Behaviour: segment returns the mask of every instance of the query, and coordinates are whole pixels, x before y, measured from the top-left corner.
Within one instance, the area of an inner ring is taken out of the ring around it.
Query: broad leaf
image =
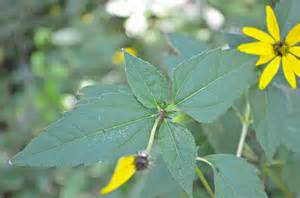
[[[173,177],[190,196],[192,193],[192,186],[194,177],[195,165],[195,159],[197,154],[197,150],[195,142],[193,137],[191,133],[187,129],[182,127],[179,125],[172,123],[168,121],[164,121],[161,126],[159,134],[159,145],[161,150],[162,156],[170,172]]]
[[[129,54],[125,52],[125,68],[129,85],[135,95],[140,102],[145,106],[149,108],[156,108],[162,104],[162,103],[167,101],[169,94],[169,87],[168,82],[164,76],[151,64]]]
[[[299,89],[295,90],[285,87],[281,85],[275,84],[276,85],[269,86],[267,90],[263,91],[257,90],[256,88],[252,90],[250,95],[251,101],[251,107],[253,114],[254,122],[254,126],[256,133],[257,137],[265,152],[268,160],[271,160],[277,148],[281,145],[285,145],[290,149],[295,151],[300,152],[299,141],[300,143],[300,130],[299,132],[300,124],[300,114]]]
[[[286,35],[291,28],[298,23],[300,23],[300,14],[299,16],[300,1],[298,0],[280,0],[280,2],[276,4],[276,13],[279,24],[280,24],[281,32],[282,37],[286,36]]]
[[[175,68],[173,78],[173,96],[175,105],[181,110],[192,116],[195,119],[201,122],[211,122],[226,111],[233,103],[249,86],[253,78],[254,74],[255,65],[253,57],[240,53],[234,50],[227,50],[223,51],[218,49],[198,55],[182,63]]]
[[[128,154],[133,154],[144,148],[147,142],[149,132],[153,121],[151,113],[140,104],[130,92],[128,88],[122,88],[103,91],[93,94],[88,91],[88,95],[72,111],[67,113],[59,120],[48,127],[37,137],[33,139],[27,147],[12,159],[12,163],[18,165],[45,166],[49,167],[54,166],[70,165],[89,164]],[[91,89],[97,90],[97,88],[88,88]]]
[[[267,196],[265,192],[264,193],[264,188],[262,183],[258,176],[258,170],[243,159],[227,154],[215,154],[217,155],[212,155],[205,157],[208,161],[212,164],[214,173],[215,193],[215,198],[239,198],[243,197],[252,198],[266,198]]]

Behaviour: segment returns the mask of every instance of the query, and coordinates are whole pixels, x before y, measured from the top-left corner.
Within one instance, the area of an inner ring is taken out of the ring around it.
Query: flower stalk
[[[204,187],[211,198],[214,198],[214,194],[211,188],[204,175],[200,168],[196,167],[195,171]]]

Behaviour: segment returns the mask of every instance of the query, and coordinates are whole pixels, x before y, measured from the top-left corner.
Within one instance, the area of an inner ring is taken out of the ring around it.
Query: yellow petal
[[[117,51],[113,54],[112,59],[112,63],[116,65],[121,64],[124,62],[124,55],[122,51]],[[137,56],[138,53],[137,52],[134,48],[129,47],[124,49],[124,50],[130,54],[134,56]]]
[[[287,60],[293,69],[293,70],[297,76],[300,76],[300,62],[295,56],[291,54],[287,54]]]
[[[280,64],[280,60],[282,59],[278,56],[269,63],[264,70],[260,78],[259,84],[259,88],[262,90],[266,88],[269,84],[278,71]]]
[[[244,27],[242,31],[243,31],[244,34],[248,36],[258,40],[264,42],[272,44],[274,44],[275,40],[270,35],[263,31],[256,28],[250,27]]]
[[[125,48],[125,51],[130,54],[134,56],[138,56],[136,55],[138,54],[136,49],[131,47],[127,47],[129,48]]]
[[[238,46],[238,50],[245,53],[249,54],[260,55],[275,55],[273,48],[274,47],[270,44],[262,42],[253,42],[249,43],[241,44],[242,45]]]
[[[295,73],[299,78],[300,76],[300,62],[297,58],[293,67]]]
[[[102,194],[106,194],[111,192],[119,187],[128,181],[134,174],[136,170],[134,162],[135,161],[135,157],[133,156],[124,156],[126,157],[121,157],[118,161],[117,165],[110,181],[106,186],[101,189],[99,193]]]
[[[285,42],[289,44],[287,45],[291,45],[289,46],[297,44],[299,41],[300,43],[300,24],[295,25],[292,29],[291,29],[287,35]]]
[[[257,62],[256,61],[256,66],[258,66],[266,63],[272,60],[275,56],[276,55],[271,54],[270,55],[266,55],[260,56]]]
[[[279,26],[277,21],[276,16],[272,8],[270,7],[272,6],[266,6],[266,19],[267,27],[269,32],[275,40],[277,42],[281,41],[280,40],[280,31]]]
[[[296,56],[300,57],[300,46],[293,46],[295,47],[291,47],[289,50],[289,52],[295,55]]]
[[[284,74],[286,79],[290,85],[291,87],[295,89],[297,86],[296,77],[294,71],[294,65],[295,63],[292,55],[282,56],[282,65]]]

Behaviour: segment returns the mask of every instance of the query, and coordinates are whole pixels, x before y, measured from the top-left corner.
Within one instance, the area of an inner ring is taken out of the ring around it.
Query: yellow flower
[[[266,21],[268,33],[253,27],[243,27],[243,33],[248,36],[259,41],[248,43],[242,44],[237,48],[242,52],[259,56],[256,66],[268,63],[262,74],[260,78],[259,84],[259,88],[263,90],[267,87],[278,71],[281,63],[284,75],[291,87],[295,89],[297,86],[296,76],[294,75],[300,76],[300,62],[298,59],[300,56],[300,46],[295,45],[300,42],[300,24],[295,25],[288,33],[285,39],[281,39],[280,33],[280,29],[273,9],[269,6],[266,7]]]
[[[141,171],[147,169],[149,165],[149,156],[144,150],[136,155],[125,156],[120,158],[119,159],[117,165],[111,178],[111,179],[108,184],[99,191],[100,194],[105,194],[109,193],[113,191],[125,183],[134,175],[136,171]]]
[[[60,15],[61,11],[61,9],[60,5],[56,4],[58,5],[55,5],[50,8],[50,13],[49,11],[50,16],[56,16]]]
[[[124,55],[122,51],[118,51],[114,53],[112,57],[112,60],[113,64],[118,65],[118,64],[122,64],[124,61]],[[136,49],[130,47],[123,49],[130,54],[136,56],[137,56],[138,53],[137,53]]]
[[[86,14],[84,14],[81,18],[82,21],[87,24],[91,24],[94,18],[92,14],[88,13]]]

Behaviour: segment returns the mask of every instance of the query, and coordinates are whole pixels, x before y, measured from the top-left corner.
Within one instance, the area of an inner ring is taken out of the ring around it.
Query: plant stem
[[[195,171],[204,187],[210,196],[212,198],[214,198],[214,194],[204,175],[200,168],[196,167]]]
[[[266,165],[264,165],[262,169],[265,173],[265,174],[271,178],[271,179],[280,190],[284,193],[287,198],[292,198],[293,196],[291,192],[290,193],[288,188],[277,175],[273,174],[272,170]]]
[[[213,168],[214,167],[213,164],[204,158],[200,157],[196,157],[196,160],[199,161],[203,162],[207,164]]]
[[[237,151],[236,155],[237,157],[241,157],[243,150],[244,145],[246,138],[248,129],[250,122],[250,106],[248,102],[247,102],[245,111],[244,116],[244,118],[242,124],[242,130],[239,142]]]
[[[157,130],[157,128],[161,120],[161,119],[159,116],[155,121],[153,127],[151,131],[150,136],[146,150],[148,154],[149,153],[150,153],[151,150],[154,142],[155,134]]]

